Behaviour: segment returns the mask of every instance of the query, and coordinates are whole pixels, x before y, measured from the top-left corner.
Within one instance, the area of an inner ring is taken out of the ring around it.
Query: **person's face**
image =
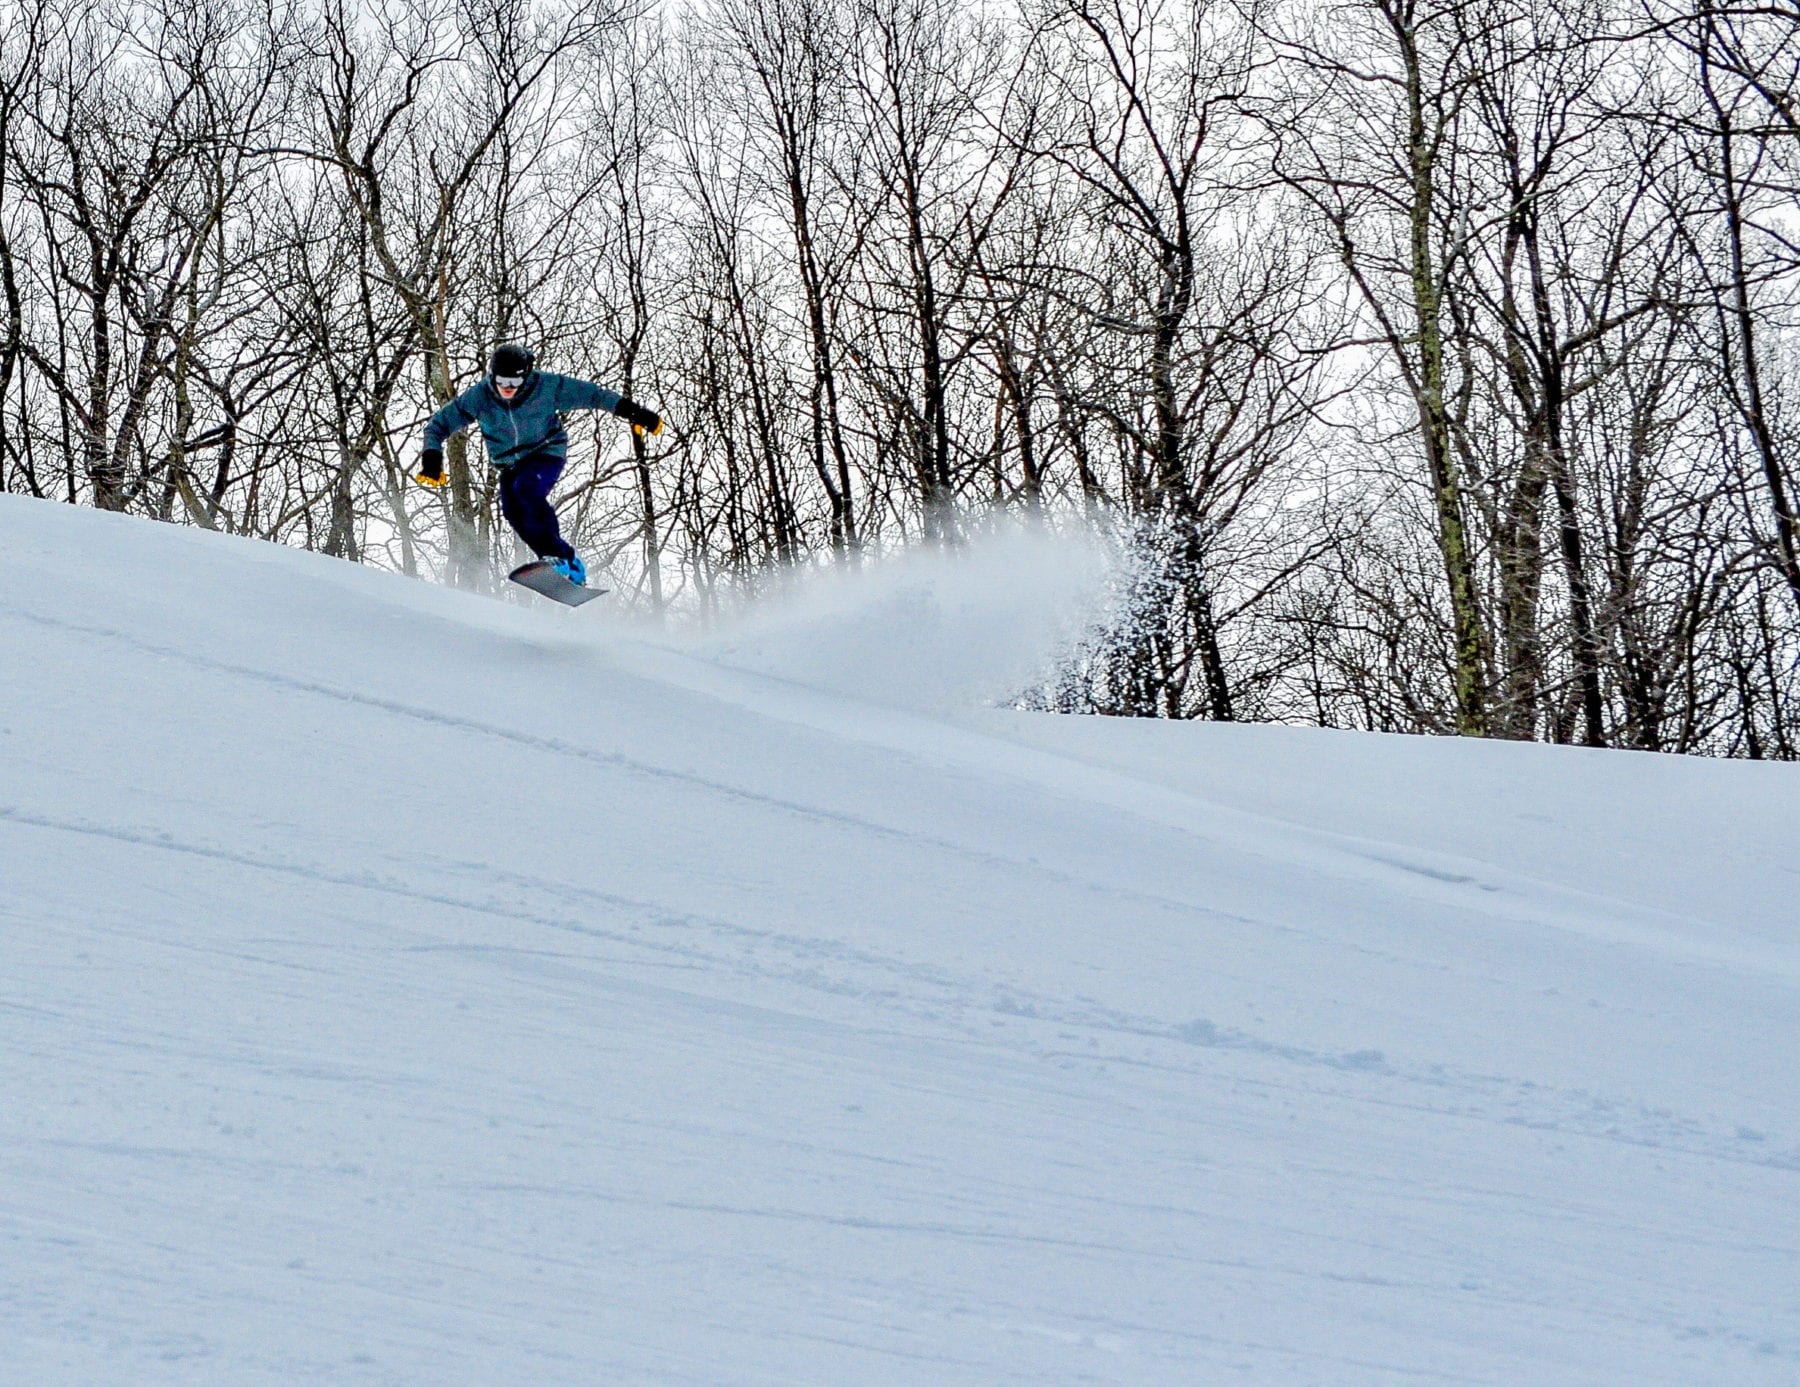
[[[503,400],[508,401],[514,398],[523,383],[523,376],[495,376],[494,383],[496,390]]]

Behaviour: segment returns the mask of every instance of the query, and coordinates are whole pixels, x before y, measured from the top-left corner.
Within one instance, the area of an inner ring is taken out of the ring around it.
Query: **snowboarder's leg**
[[[502,471],[499,486],[503,514],[520,538],[541,558],[570,560],[574,557],[574,549],[561,537],[557,517],[547,498],[549,492],[564,469],[565,459],[551,455],[533,455]]]

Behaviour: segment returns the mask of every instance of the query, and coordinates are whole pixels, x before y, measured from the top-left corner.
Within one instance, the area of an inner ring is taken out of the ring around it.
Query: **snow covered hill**
[[[1800,769],[1255,727],[1142,725],[975,710],[953,693],[958,650],[997,656],[1028,610],[980,568],[875,574],[746,620],[704,645],[654,638],[602,610],[527,609],[247,541],[0,496],[0,1382],[24,1384],[1046,1384],[1790,1384],[1800,1378]]]

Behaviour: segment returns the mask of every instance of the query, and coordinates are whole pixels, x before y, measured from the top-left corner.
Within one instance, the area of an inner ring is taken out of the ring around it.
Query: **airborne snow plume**
[[[732,666],[851,697],[922,711],[947,711],[1005,699],[1043,673],[1095,617],[1105,602],[1115,557],[1100,536],[1079,528],[1052,529],[1002,522],[964,543],[948,547],[920,545],[850,566],[798,571],[786,589],[749,604],[694,641],[695,653]]]

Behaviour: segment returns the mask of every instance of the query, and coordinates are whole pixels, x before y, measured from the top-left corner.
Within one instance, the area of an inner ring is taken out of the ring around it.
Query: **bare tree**
[[[1373,337],[1403,381],[1415,418],[1416,439],[1426,465],[1454,638],[1453,688],[1458,732],[1485,736],[1490,726],[1490,645],[1468,529],[1465,482],[1458,452],[1452,330],[1446,306],[1447,279],[1460,269],[1471,204],[1463,170],[1461,139],[1477,69],[1469,49],[1473,0],[1355,0],[1299,9],[1268,30],[1283,61],[1266,115],[1274,169],[1312,208],[1335,241],[1338,254],[1373,323]]]
[[[842,109],[850,38],[843,9],[818,0],[771,7],[752,0],[724,0],[712,10],[710,41],[727,55],[719,75],[738,69],[738,80],[714,87],[713,99],[742,119],[792,250],[792,268],[802,310],[808,360],[808,455],[830,507],[830,547],[843,555],[859,547],[857,492],[840,381],[840,326],[849,264],[864,234],[853,203],[832,198],[828,169],[848,156],[846,141],[855,138]]]
[[[1306,340],[1316,272],[1305,242],[1286,233],[1278,208],[1252,182],[1240,152],[1241,106],[1255,62],[1253,31],[1224,6],[1156,0],[1066,1],[1044,11],[1037,50],[1060,122],[1045,122],[1042,153],[1084,191],[1079,216],[1087,248],[1069,276],[1096,329],[1085,350],[1096,360],[1081,403],[1123,448],[1122,498],[1140,523],[1147,569],[1135,624],[1140,657],[1152,666],[1126,681],[1167,715],[1231,719],[1238,714],[1221,635],[1220,592],[1228,583],[1260,599],[1267,591],[1228,561],[1233,527],[1305,429],[1318,400],[1324,355]]]

